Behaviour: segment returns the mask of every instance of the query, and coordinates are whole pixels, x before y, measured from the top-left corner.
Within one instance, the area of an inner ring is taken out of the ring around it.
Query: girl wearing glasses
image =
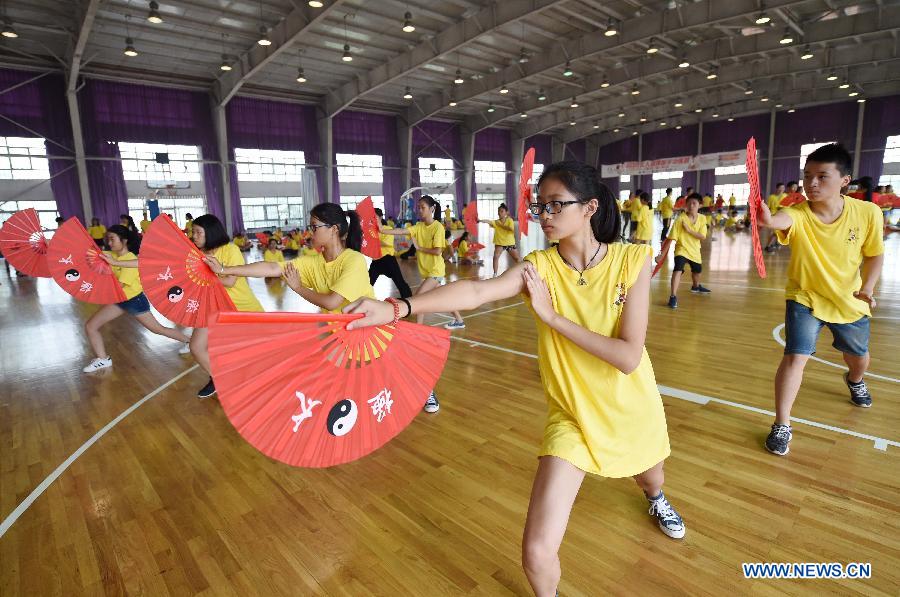
[[[681,518],[663,495],[663,464],[670,451],[663,405],[644,344],[648,319],[651,247],[616,243],[622,226],[616,202],[595,168],[575,161],[552,164],[540,175],[538,201],[530,205],[548,239],[559,245],[532,253],[498,278],[477,281],[463,280],[412,298],[407,304],[397,304],[398,316],[442,311],[450,308],[475,309],[487,302],[511,298],[525,293],[537,323],[539,364],[549,409],[524,532],[522,555],[524,569],[536,596],[554,596],[561,574],[558,553],[574,502],[586,472],[612,478],[633,477],[648,499],[649,511],[664,534],[681,539],[686,532]],[[365,318],[348,324],[350,328],[390,323],[395,317],[394,305],[363,299],[348,306],[344,311],[365,314]]]

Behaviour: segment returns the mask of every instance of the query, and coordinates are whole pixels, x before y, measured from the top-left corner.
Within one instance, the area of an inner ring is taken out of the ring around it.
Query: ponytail
[[[611,243],[619,239],[621,227],[620,213],[614,195],[606,185],[601,181],[600,171],[589,165],[575,161],[565,161],[552,164],[545,169],[539,178],[538,187],[545,179],[555,179],[562,183],[575,198],[582,203],[586,203],[593,199],[598,200],[598,208],[592,216],[590,222],[593,234],[598,242]]]
[[[346,212],[349,223],[346,235],[346,247],[355,251],[360,251],[362,246],[362,233],[361,220],[356,210],[350,210]]]
[[[309,214],[329,226],[337,226],[340,239],[344,240],[347,248],[358,251],[362,248],[362,230],[360,217],[355,210],[346,211],[337,204],[331,203],[320,203],[312,208]]]
[[[433,218],[438,221],[440,221],[440,204],[434,198],[429,195],[423,195],[419,200],[420,202],[424,202],[432,208],[433,212]]]

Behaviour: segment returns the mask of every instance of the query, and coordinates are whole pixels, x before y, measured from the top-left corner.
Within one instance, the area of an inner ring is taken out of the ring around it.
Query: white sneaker
[[[192,353],[191,352],[191,351],[189,343],[184,343],[182,347],[180,348],[178,352],[183,355]]]
[[[83,368],[83,372],[88,373],[94,372],[104,368],[108,368],[112,366],[112,361],[111,357],[107,357],[106,359],[96,358],[91,361],[89,365]]]
[[[661,531],[668,536],[674,539],[680,539],[684,537],[686,531],[685,526],[681,517],[675,510],[661,491],[659,495],[654,499],[648,498],[650,505],[649,510],[649,514],[656,517]]]
[[[439,402],[434,392],[432,391],[426,402],[424,406],[424,411],[427,413],[433,413],[437,412],[440,408]]]

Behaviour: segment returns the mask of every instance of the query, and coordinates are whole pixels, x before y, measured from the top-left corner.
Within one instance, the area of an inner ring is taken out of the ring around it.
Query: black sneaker
[[[674,309],[678,307],[678,303],[677,298],[676,296],[670,296],[668,303],[668,307]]]
[[[790,425],[776,424],[772,425],[771,430],[765,442],[765,446],[768,451],[779,456],[785,456],[789,451],[789,443],[792,438],[792,431]]]
[[[661,491],[659,495],[655,498],[647,498],[650,503],[649,514],[655,516],[658,522],[659,528],[668,536],[675,539],[680,539],[684,537],[686,530],[682,519],[674,509]]]
[[[427,413],[436,413],[440,409],[440,405],[438,400],[434,392],[432,391],[425,404],[423,410]]]
[[[197,396],[198,398],[203,399],[210,397],[217,393],[214,384],[213,379],[210,377],[209,381],[202,389],[198,391]]]
[[[864,380],[856,383],[849,381],[848,373],[845,373],[843,377],[850,391],[850,401],[856,406],[864,408],[869,408],[872,404],[872,398],[869,392],[866,384]]]
[[[706,288],[701,285],[694,287],[691,288],[691,293],[708,294],[712,291]]]

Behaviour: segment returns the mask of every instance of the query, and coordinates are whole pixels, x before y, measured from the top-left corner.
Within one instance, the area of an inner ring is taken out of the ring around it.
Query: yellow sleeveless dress
[[[644,472],[666,458],[670,453],[664,409],[646,348],[636,370],[627,376],[608,363],[588,353],[536,317],[539,345],[539,368],[548,402],[548,415],[540,454],[562,458],[585,472],[611,477],[628,477]],[[530,253],[525,259],[533,264],[549,289],[554,308],[559,314],[592,331],[610,337],[617,337],[627,295],[652,251],[650,246],[613,243],[601,263],[583,272],[588,285],[578,286],[579,274],[563,262],[556,247]]]

